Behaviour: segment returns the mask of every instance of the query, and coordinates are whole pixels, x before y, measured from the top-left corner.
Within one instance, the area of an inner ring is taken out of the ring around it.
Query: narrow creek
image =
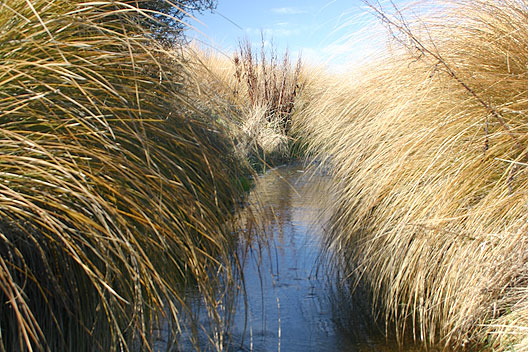
[[[247,299],[245,307],[239,307],[232,326],[231,351],[283,351],[287,352],[332,351],[398,351],[397,345],[388,341],[374,326],[370,312],[369,302],[358,302],[357,298],[338,296],[332,288],[332,278],[326,273],[324,259],[320,255],[324,229],[324,206],[330,199],[328,188],[330,180],[327,175],[307,173],[299,164],[275,168],[260,177],[250,199],[258,203],[258,216],[269,220],[264,236],[247,251],[243,266]],[[349,308],[352,301],[362,306]],[[347,328],[342,327],[337,321],[346,322]],[[346,315],[355,314],[351,321]]]
[[[230,317],[228,333],[222,338],[223,342],[220,348],[231,352],[265,352],[269,351],[286,352],[371,352],[417,351],[421,350],[412,346],[400,347],[394,339],[386,338],[383,332],[375,323],[371,313],[370,298],[359,290],[352,294],[346,290],[339,290],[338,280],[327,269],[327,258],[320,255],[325,228],[325,206],[331,200],[330,177],[305,171],[301,165],[288,165],[271,170],[259,177],[249,197],[249,201],[257,219],[248,220],[252,225],[256,222],[265,230],[256,232],[249,242],[240,256],[244,282],[244,294],[239,294],[234,307],[221,309]],[[202,311],[198,314],[201,326],[210,327],[205,308],[194,290],[188,295]],[[191,351],[196,349],[184,336],[180,340],[180,351]],[[167,350],[167,335],[163,333],[156,350]],[[212,347],[202,335],[199,350],[210,351]]]

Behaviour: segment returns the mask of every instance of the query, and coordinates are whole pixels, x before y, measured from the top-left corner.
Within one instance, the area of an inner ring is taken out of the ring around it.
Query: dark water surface
[[[328,188],[330,180],[323,175],[308,174],[299,166],[286,166],[269,171],[260,177],[253,192],[252,201],[257,202],[258,216],[269,221],[265,235],[259,234],[260,239],[247,253],[243,264],[248,307],[240,306],[235,316],[230,345],[231,351],[282,351],[286,352],[333,351],[398,351],[397,345],[386,340],[371,322],[369,302],[359,302],[357,297],[345,297],[333,294],[331,280],[325,271],[324,257],[320,257],[324,226],[324,205],[331,200]],[[337,321],[346,322],[347,328],[341,327]],[[350,307],[352,303],[362,307]]]

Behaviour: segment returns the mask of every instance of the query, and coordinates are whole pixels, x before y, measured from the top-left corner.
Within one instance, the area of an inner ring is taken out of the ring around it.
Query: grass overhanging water
[[[229,301],[241,286],[237,264],[235,211],[248,187],[249,160],[253,168],[290,159],[296,147],[334,177],[331,225],[326,238],[327,252],[346,287],[336,289],[345,294],[357,284],[375,304],[373,316],[383,317],[389,336],[393,331],[401,342],[410,338],[420,345],[451,349],[528,350],[525,331],[528,324],[526,233],[527,93],[525,85],[528,63],[528,3],[524,0],[438,0],[417,2],[406,11],[389,5],[371,4],[370,9],[390,35],[385,56],[339,77],[301,64],[291,65],[288,58],[262,47],[259,55],[248,42],[242,42],[236,56],[225,60],[195,48],[165,49],[141,24],[137,16],[150,16],[125,1],[30,1],[16,0],[0,4],[1,39],[0,72],[0,300],[0,346],[7,350],[81,350],[149,350],[159,335],[159,329],[169,329],[169,346],[184,334],[198,350],[204,334],[210,349],[224,349],[229,322]],[[196,316],[183,293],[191,288],[203,297],[210,325],[183,322]]]
[[[297,122],[311,151],[321,160],[327,160],[334,173],[337,198],[327,249],[333,251],[339,270],[353,282],[367,283],[373,293],[377,313],[384,316],[389,330],[395,331],[403,342],[407,336],[426,346],[438,345],[448,349],[526,350],[526,240],[526,108],[527,27],[528,5],[525,1],[482,0],[450,1],[419,1],[406,12],[390,5],[372,4],[370,8],[389,31],[390,54],[359,69],[353,80],[332,80],[325,92],[307,98],[312,102]]]
[[[5,350],[64,350],[89,351],[150,349],[163,328],[169,344],[177,344],[178,336],[187,328],[193,340],[205,328],[211,348],[221,349],[225,319],[222,307],[233,293],[237,268],[233,262],[234,230],[230,224],[241,195],[237,162],[232,156],[232,144],[215,118],[200,111],[189,97],[194,96],[191,72],[180,54],[169,52],[154,41],[139,19],[151,15],[126,2],[109,1],[15,0],[0,3],[1,44],[0,49],[0,230],[0,349]],[[183,326],[183,321],[193,315],[183,296],[187,286],[200,292],[208,308],[210,328],[197,325]]]

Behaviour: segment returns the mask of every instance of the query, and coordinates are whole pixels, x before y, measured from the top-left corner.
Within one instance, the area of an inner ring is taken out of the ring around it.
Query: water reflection
[[[409,346],[401,348],[393,341],[386,338],[371,314],[371,299],[366,291],[359,289],[351,293],[339,278],[328,272],[326,264],[327,258],[320,256],[325,224],[327,204],[332,201],[330,189],[330,178],[320,173],[305,172],[301,165],[275,168],[259,178],[249,198],[251,211],[240,215],[248,228],[258,228],[249,239],[241,235],[239,260],[241,265],[244,284],[236,302],[231,307],[228,289],[217,308],[226,318],[225,324],[212,323],[197,293],[190,291],[188,296],[198,310],[192,314],[198,318],[193,332],[184,334],[178,338],[179,350],[190,351],[201,345],[201,350],[222,349],[230,351],[326,352],[345,351],[357,352],[376,351],[415,351],[420,350]],[[167,346],[166,336],[160,345]],[[191,341],[198,335],[199,342]]]
[[[288,166],[272,170],[259,178],[251,197],[252,205],[256,206],[260,224],[267,231],[261,231],[246,253],[243,260],[247,302],[239,306],[232,330],[231,351],[371,351],[396,350],[393,345],[391,349],[372,323],[369,300],[363,296],[364,302],[357,302],[357,298],[348,296],[343,303],[343,291],[337,292],[334,285],[328,284],[334,280],[328,277],[323,263],[319,262],[324,220],[325,203],[330,202],[329,179],[321,174],[308,174],[299,166]],[[350,314],[354,314],[358,319],[350,319]]]

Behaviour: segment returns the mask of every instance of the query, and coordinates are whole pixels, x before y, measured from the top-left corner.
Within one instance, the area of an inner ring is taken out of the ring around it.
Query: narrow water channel
[[[271,170],[259,177],[248,199],[256,219],[248,220],[248,225],[258,223],[260,229],[250,239],[242,238],[240,247],[244,248],[240,257],[244,284],[234,306],[219,306],[230,318],[221,339],[221,344],[213,346],[207,337],[212,326],[200,298],[191,290],[188,295],[198,309],[199,326],[204,327],[205,335],[200,337],[199,348],[190,342],[191,333],[180,336],[178,351],[208,350],[221,349],[232,352],[331,352],[370,352],[421,351],[412,345],[401,347],[392,339],[385,337],[384,332],[375,324],[368,295],[357,289],[353,294],[346,290],[338,290],[342,286],[328,269],[327,256],[320,256],[325,228],[325,207],[331,200],[330,177],[305,171],[301,165],[290,165]],[[167,344],[168,334],[160,331],[161,338],[155,350],[172,350]]]
[[[361,321],[371,319],[369,302],[357,302],[363,307],[350,309],[350,303],[358,298],[342,297],[332,294],[332,278],[326,274],[324,259],[320,255],[324,224],[324,204],[329,201],[328,176],[307,174],[301,166],[285,166],[270,171],[260,177],[252,194],[251,200],[258,203],[258,217],[269,221],[265,232],[246,254],[243,265],[247,301],[237,311],[232,329],[231,351],[282,351],[286,352],[333,351],[398,351],[396,344],[389,343],[373,326],[372,321]],[[343,328],[337,321],[346,321],[347,328]],[[345,315],[354,313],[356,318]]]

